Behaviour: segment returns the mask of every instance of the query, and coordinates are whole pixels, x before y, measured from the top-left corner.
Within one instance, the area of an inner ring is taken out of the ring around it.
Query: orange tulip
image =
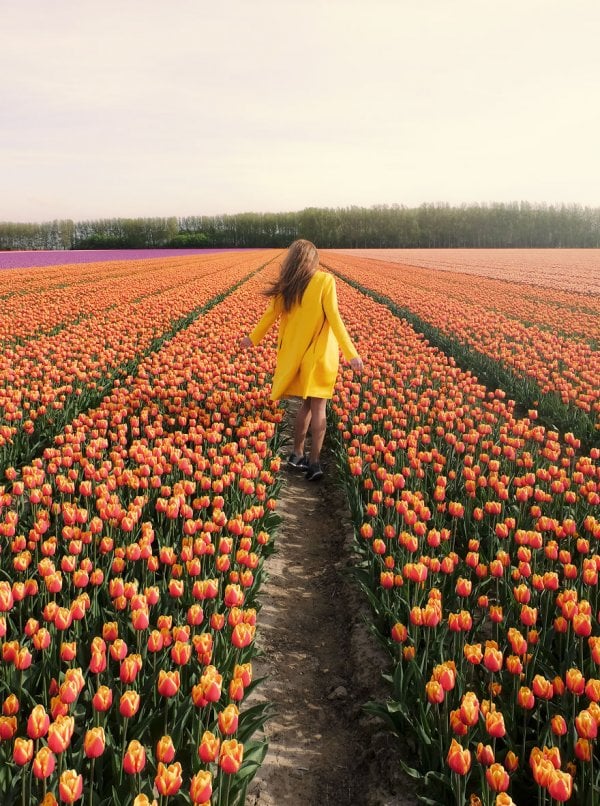
[[[494,763],[486,769],[486,781],[491,790],[497,792],[505,792],[508,788],[510,783],[510,779],[507,771],[500,763]]]
[[[471,752],[467,749],[463,749],[461,745],[453,738],[447,755],[447,761],[448,765],[453,772],[461,776],[467,774],[471,767]]]
[[[478,699],[473,692],[468,692],[463,696],[460,708],[460,713],[461,719],[466,726],[473,726],[478,722],[480,708]]]
[[[216,761],[218,757],[220,748],[220,739],[211,732],[209,731],[204,731],[198,750],[199,756],[202,762],[207,763]]]
[[[61,801],[65,803],[73,803],[81,798],[83,791],[83,778],[81,774],[78,774],[76,770],[65,770],[61,775],[59,781],[59,796]]]
[[[244,745],[234,739],[222,741],[219,756],[219,766],[226,774],[233,774],[237,773],[242,763],[244,752]]]
[[[16,764],[20,766],[23,766],[33,759],[34,744],[32,739],[26,739],[18,736],[15,740],[13,748],[13,759]]]
[[[492,747],[489,745],[484,745],[480,741],[477,746],[476,755],[477,761],[483,766],[488,766],[494,763],[495,759]]]
[[[141,655],[135,654],[130,654],[122,660],[119,671],[119,675],[121,682],[128,684],[132,683],[136,678],[139,672],[142,668],[142,660]]]
[[[563,716],[559,714],[556,715],[551,718],[551,726],[553,734],[561,737],[567,733],[567,725],[565,720]]]
[[[596,738],[598,731],[597,722],[589,710],[586,709],[579,712],[579,713],[575,718],[575,725],[578,735],[582,738],[592,740]]]
[[[6,716],[11,716],[17,714],[19,711],[19,701],[15,694],[10,694],[2,704],[2,714]]]
[[[167,764],[173,761],[175,754],[175,748],[171,737],[167,735],[160,738],[156,748],[156,756],[157,760]]]
[[[49,725],[48,734],[48,745],[54,753],[59,754],[65,751],[70,745],[75,725],[75,721],[73,716],[58,716],[54,722]]]
[[[535,695],[528,687],[522,686],[517,693],[517,701],[520,706],[521,707],[526,710],[532,710],[535,706]]]
[[[156,776],[154,780],[157,790],[161,796],[171,796],[176,794],[182,786],[182,769],[181,764],[177,762],[168,766],[159,761]]]
[[[483,654],[481,644],[472,644],[474,645],[464,644],[464,655],[467,661],[472,664],[476,665],[480,664],[483,658]]]
[[[551,699],[554,694],[553,683],[540,675],[535,675],[532,682],[533,693],[538,697],[542,699]]]
[[[548,790],[551,797],[560,802],[565,802],[571,798],[573,786],[573,777],[567,772],[563,772],[557,769],[553,771],[548,784]]]
[[[121,696],[119,704],[119,711],[122,717],[131,718],[138,712],[140,703],[140,696],[135,690],[126,690]]]
[[[87,730],[84,739],[84,753],[89,758],[96,758],[103,754],[105,747],[105,730],[101,727],[94,727]]]
[[[192,777],[190,785],[190,796],[193,804],[204,804],[209,803],[212,795],[212,775],[210,771],[201,770]]]
[[[592,744],[588,739],[580,737],[575,743],[574,749],[575,755],[580,761],[587,762],[591,762],[592,752]]]
[[[224,709],[224,710],[218,713],[218,722],[219,730],[222,735],[229,735],[233,734],[237,731],[239,712],[237,706],[234,704],[229,704]]]
[[[130,741],[123,757],[123,769],[126,773],[131,775],[140,773],[144,770],[146,763],[146,752],[144,746],[136,739]]]
[[[579,669],[571,668],[566,672],[565,681],[567,689],[572,693],[576,695],[581,695],[585,689],[585,678]]]
[[[43,737],[47,734],[50,723],[50,718],[43,705],[36,705],[33,709],[28,719],[27,726],[27,735],[32,739],[38,739]]]
[[[501,738],[506,734],[506,730],[503,716],[501,712],[497,711],[491,711],[486,714],[485,721],[486,729],[489,735],[495,738]]]
[[[176,695],[180,688],[180,674],[178,670],[174,671],[166,671],[161,669],[158,676],[157,689],[160,695],[165,697],[170,698]]]
[[[51,749],[47,746],[42,746],[37,752],[33,761],[32,770],[35,777],[41,780],[48,778],[54,771],[56,763],[56,758]]]
[[[113,694],[111,689],[106,686],[100,686],[97,690],[92,699],[92,703],[95,710],[100,712],[104,712],[110,709],[113,699]]]
[[[483,658],[483,663],[487,670],[495,673],[501,670],[503,662],[503,656],[501,651],[493,647],[486,646]]]
[[[505,758],[504,763],[505,768],[509,770],[509,772],[513,772],[517,770],[519,766],[519,759],[513,751],[508,751]]]

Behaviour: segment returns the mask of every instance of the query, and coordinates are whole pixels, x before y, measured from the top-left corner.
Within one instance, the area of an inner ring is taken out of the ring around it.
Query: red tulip
[[[33,709],[28,719],[27,726],[27,735],[32,739],[38,739],[43,737],[47,734],[50,723],[50,718],[42,705],[36,705]]]
[[[190,796],[193,804],[204,804],[209,803],[212,795],[212,775],[210,771],[201,770],[192,777],[190,785]]]
[[[494,763],[486,769],[486,781],[491,790],[497,792],[505,792],[508,788],[510,783],[510,779],[507,771],[500,763]]]
[[[73,716],[58,716],[54,722],[50,724],[48,731],[48,745],[54,753],[59,754],[65,751],[70,745],[75,725],[75,721]]]
[[[448,765],[453,772],[462,776],[467,774],[471,767],[471,752],[467,749],[463,749],[461,745],[453,738],[449,750],[447,757],[447,761]]]
[[[146,763],[146,754],[145,749],[139,741],[134,739],[135,740],[130,741],[123,757],[123,769],[126,773],[131,775],[140,773],[144,770]]]
[[[244,753],[244,745],[234,739],[222,741],[219,757],[219,766],[226,774],[234,774],[238,772],[242,762]]]
[[[49,747],[43,746],[37,752],[33,761],[32,770],[35,777],[41,780],[48,778],[54,771],[56,763],[56,757]]]
[[[135,690],[127,690],[121,696],[119,704],[119,711],[121,715],[126,718],[131,718],[138,712],[140,703],[140,696]]]
[[[105,747],[105,733],[103,727],[94,727],[87,730],[84,739],[84,753],[89,758],[96,758],[103,754]]]
[[[34,744],[32,739],[26,739],[18,736],[15,740],[13,748],[13,761],[19,766],[23,766],[33,759]]]
[[[161,669],[158,676],[157,689],[160,695],[169,698],[175,696],[178,692],[180,688],[180,676],[179,671],[166,671]]]
[[[175,754],[175,748],[171,738],[169,735],[161,737],[157,744],[156,751],[156,756],[157,760],[167,764],[173,761]]]
[[[199,757],[203,763],[210,763],[216,761],[218,757],[220,748],[220,739],[211,732],[209,731],[204,731],[198,750]]]
[[[103,685],[98,688],[92,699],[92,703],[95,710],[100,712],[104,712],[109,710],[112,704],[113,698],[113,694],[111,689]]]

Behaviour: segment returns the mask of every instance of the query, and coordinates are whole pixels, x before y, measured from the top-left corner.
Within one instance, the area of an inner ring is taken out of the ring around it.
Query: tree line
[[[400,205],[354,206],[339,208],[310,207],[297,212],[253,213],[157,218],[108,218],[82,221],[58,220],[41,223],[0,222],[0,250],[144,248],[195,248],[210,247],[233,248],[268,247],[284,248],[297,238],[306,238],[322,248],[600,248],[600,209],[573,205],[536,205],[524,202],[451,206],[447,203],[426,204],[413,208]]]

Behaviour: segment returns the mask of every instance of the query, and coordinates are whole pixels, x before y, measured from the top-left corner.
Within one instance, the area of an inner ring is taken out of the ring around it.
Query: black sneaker
[[[288,457],[287,464],[288,466],[295,469],[307,470],[309,466],[308,458],[304,455],[298,455],[293,453]]]
[[[310,464],[306,473],[306,479],[309,481],[318,481],[322,479],[324,474],[321,466],[319,462]]]

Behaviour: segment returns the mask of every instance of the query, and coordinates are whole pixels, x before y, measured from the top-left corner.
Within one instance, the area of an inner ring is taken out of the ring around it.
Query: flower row
[[[279,464],[276,427],[282,413],[263,396],[267,366],[236,354],[240,328],[248,329],[259,313],[261,280],[252,279],[149,356],[141,356],[136,374],[119,380],[97,408],[80,413],[39,457],[23,468],[8,468],[0,500],[0,606],[2,707],[0,752],[6,772],[0,778],[3,800],[56,798],[65,803],[109,797],[113,803],[150,802],[155,791],[162,799],[180,794],[188,802],[242,803],[246,783],[264,755],[264,744],[251,738],[264,721],[268,707],[244,705],[253,685],[252,665],[257,619],[256,597],[277,516],[274,511]]]
[[[264,263],[267,253],[253,253],[251,257],[236,255],[206,258],[188,258],[183,269],[179,261],[166,265],[161,272],[145,277],[134,263],[128,276],[120,287],[113,289],[110,277],[104,279],[104,287],[109,286],[113,295],[110,307],[95,306],[85,317],[75,318],[57,331],[5,347],[0,365],[0,459],[5,463],[16,462],[23,445],[34,445],[43,441],[82,408],[87,407],[90,396],[103,389],[113,376],[128,374],[141,355],[174,326],[199,310],[216,295],[237,282],[246,274]],[[34,323],[37,319],[37,310],[46,308],[46,298],[51,298],[54,292],[51,288],[43,293],[35,306],[28,302],[28,317]],[[95,293],[90,296],[91,305],[97,300]],[[71,288],[77,285],[73,274]]]
[[[598,594],[600,511],[600,451],[583,456],[573,435],[565,438],[536,424],[535,413],[520,418],[500,389],[489,393],[471,373],[461,370],[385,308],[339,282],[340,309],[368,362],[361,385],[347,372],[338,383],[331,413],[364,567],[358,573],[375,608],[375,622],[391,652],[394,701],[376,709],[403,731],[413,728],[422,767],[447,793],[441,797],[462,804],[468,791],[487,802],[510,788],[518,803],[534,802],[536,790],[563,801],[573,790],[583,804],[598,784],[593,764],[600,689],[600,618]],[[553,747],[553,774],[539,772],[538,754]],[[466,702],[478,705],[466,720]]]
[[[535,299],[523,284],[480,280],[469,286],[460,275],[424,269],[405,271],[390,263],[327,254],[327,263],[334,269],[403,306],[457,341],[509,367],[519,377],[532,378],[544,394],[554,392],[564,404],[573,404],[589,414],[597,425],[600,415],[600,389],[597,380],[600,375],[600,351],[597,344],[600,333],[600,311],[597,298],[573,295],[572,306],[552,298],[559,293],[544,289],[543,295],[536,293]]]

